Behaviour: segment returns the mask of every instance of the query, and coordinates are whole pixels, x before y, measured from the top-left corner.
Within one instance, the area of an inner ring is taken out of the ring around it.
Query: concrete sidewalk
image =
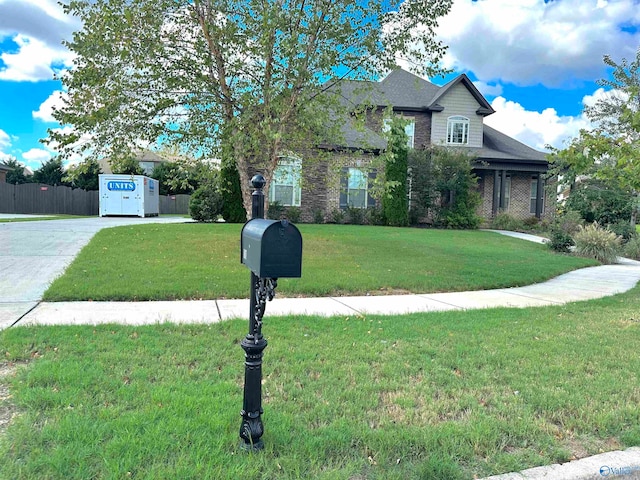
[[[379,314],[385,315],[501,307],[523,308],[540,306],[559,305],[572,302],[600,298],[628,291],[640,281],[640,262],[626,260],[622,264],[592,267],[569,272],[546,282],[523,287],[479,291],[405,295],[348,297],[302,298],[276,298],[267,305],[266,316],[301,315],[315,315],[322,316]],[[15,325],[59,325],[116,323],[134,325],[152,324],[164,322],[187,323],[210,323],[236,318],[249,318],[249,299],[233,300],[179,301],[123,302],[68,302],[40,303],[20,319]]]

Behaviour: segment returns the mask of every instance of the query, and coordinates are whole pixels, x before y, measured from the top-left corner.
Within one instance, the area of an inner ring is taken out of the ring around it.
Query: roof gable
[[[364,81],[343,80],[334,88],[329,89],[339,94],[341,103],[354,106],[368,104],[384,107],[391,106],[396,110],[442,111],[443,107],[438,102],[461,83],[478,103],[479,107],[476,113],[483,116],[489,115],[496,112],[465,73],[460,75],[442,87],[438,86],[405,70],[399,68],[389,73],[384,79],[378,82]]]
[[[433,111],[441,111],[442,107],[437,103],[457,85],[461,84],[466,87],[470,93],[478,103],[479,107],[476,113],[485,116],[496,112],[495,111],[465,73],[460,75],[439,89],[435,96],[433,97],[429,106]]]

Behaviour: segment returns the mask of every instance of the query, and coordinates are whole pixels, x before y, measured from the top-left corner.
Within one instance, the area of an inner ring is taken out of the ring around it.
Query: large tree
[[[232,160],[237,165],[246,209],[250,206],[249,178],[257,169],[265,175],[268,188],[280,155],[326,141],[333,143],[340,138],[341,123],[346,120],[335,84],[345,79],[373,79],[394,66],[400,57],[409,61],[415,73],[434,75],[445,47],[433,37],[438,18],[447,13],[453,0],[70,0],[65,11],[80,18],[84,26],[67,45],[77,56],[73,68],[62,77],[69,96],[64,106],[53,114],[60,123],[74,126],[74,130],[50,131],[52,141],[59,142],[63,156],[79,150],[94,156],[126,157],[142,142],[178,144],[198,155]],[[92,137],[90,142],[77,142],[84,134]]]
[[[58,157],[54,157],[49,160],[42,163],[41,167],[34,171],[32,179],[34,183],[39,183],[51,185],[69,185],[63,178],[65,175],[62,159]]]
[[[103,173],[99,164],[95,159],[88,159],[78,164],[69,167],[66,172],[63,178],[64,181],[69,183],[74,187],[89,191],[99,190],[99,175]]]
[[[604,63],[612,69],[611,78],[600,80],[599,84],[607,88],[607,92],[592,105],[585,108],[585,114],[595,123],[595,129],[588,131],[582,130],[577,138],[573,139],[566,149],[555,152],[553,160],[555,164],[554,171],[572,183],[581,175],[590,176],[608,183],[612,186],[625,192],[635,198],[631,216],[631,223],[635,228],[640,200],[640,47],[633,62],[623,58],[618,64],[608,56],[604,57]]]
[[[15,157],[11,157],[4,161],[5,166],[10,167],[10,169],[7,173],[6,178],[6,183],[14,184],[20,184],[29,183],[32,179],[25,174],[25,166],[19,162],[17,160]]]

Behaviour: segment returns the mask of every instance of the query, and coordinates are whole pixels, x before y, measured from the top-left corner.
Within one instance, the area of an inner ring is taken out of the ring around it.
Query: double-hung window
[[[347,204],[349,207],[360,208],[367,208],[368,175],[364,170],[357,168],[348,168],[347,189]]]
[[[448,118],[447,125],[447,144],[454,145],[467,145],[469,142],[469,120],[467,117],[459,116],[452,116]]]
[[[530,192],[530,214],[536,214],[537,212],[536,210],[538,194],[538,181],[536,177],[533,177],[531,181]],[[542,208],[544,211],[544,195],[541,195],[543,204]]]
[[[504,211],[508,210],[510,205],[511,183],[511,179],[510,175],[507,175],[505,180],[504,197],[505,197],[503,203],[504,207]],[[496,187],[499,193],[503,190],[501,185],[502,181],[502,176],[498,176],[498,181]]]
[[[269,201],[278,203],[283,206],[301,206],[301,160],[294,157],[282,157],[279,162],[274,174],[269,191]]]

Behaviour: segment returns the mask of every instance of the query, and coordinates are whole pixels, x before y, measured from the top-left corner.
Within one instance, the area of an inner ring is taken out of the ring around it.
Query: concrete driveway
[[[99,230],[116,226],[152,223],[183,223],[191,220],[185,218],[160,216],[147,218],[131,217],[101,217],[64,220],[53,220],[7,223],[0,223],[0,329],[10,326],[35,307],[52,281],[62,273],[80,251]]]

